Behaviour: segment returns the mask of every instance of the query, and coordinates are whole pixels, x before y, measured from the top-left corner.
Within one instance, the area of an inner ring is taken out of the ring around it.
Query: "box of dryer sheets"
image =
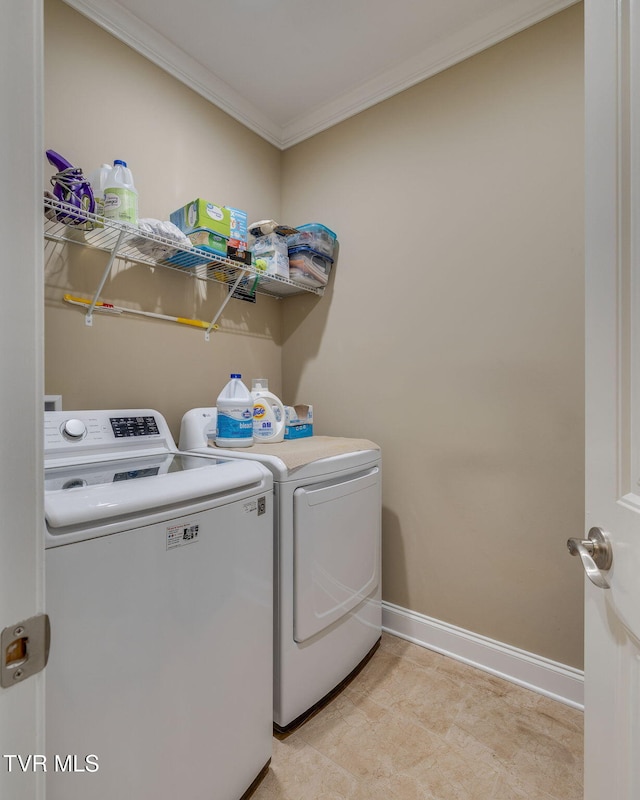
[[[171,212],[169,220],[187,235],[199,229],[206,229],[229,239],[231,231],[231,217],[229,209],[212,203],[202,199],[197,198],[176,211]]]
[[[246,212],[242,210],[227,206],[224,207],[230,212],[230,239],[236,239],[245,244],[245,250],[248,239],[248,217]]]
[[[293,406],[285,406],[285,426],[284,439],[289,440],[312,436],[313,434],[313,409],[312,405],[304,405],[301,404]]]

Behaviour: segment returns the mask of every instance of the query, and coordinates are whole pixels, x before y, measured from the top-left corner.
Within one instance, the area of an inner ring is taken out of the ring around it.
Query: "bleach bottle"
[[[252,388],[251,395],[253,399],[253,435],[255,443],[272,443],[284,441],[285,413],[284,405],[277,396],[268,391],[268,381],[264,378],[252,379]]]
[[[131,171],[127,166],[126,162],[118,159],[114,161],[114,165],[104,180],[104,217],[137,226],[138,222],[138,194],[135,188]]]
[[[218,397],[216,405],[217,413],[215,442],[217,446],[230,448],[251,446],[253,442],[253,399],[251,393],[243,383],[240,374],[231,374],[230,379]]]

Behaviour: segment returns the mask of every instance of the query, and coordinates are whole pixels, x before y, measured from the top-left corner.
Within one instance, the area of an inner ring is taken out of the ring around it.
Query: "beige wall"
[[[140,216],[167,219],[171,211],[198,196],[215,202],[247,209],[250,218],[278,217],[280,210],[281,152],[58,0],[45,0],[45,143],[88,173],[101,164],[121,157],[130,163],[138,190]],[[233,299],[225,309],[219,332],[206,344],[203,331],[142,318],[95,315],[92,329],[85,327],[82,311],[61,302],[64,292],[91,298],[107,260],[82,248],[48,244],[46,250],[46,393],[62,394],[65,409],[151,406],[165,414],[176,436],[183,411],[197,405],[212,405],[231,371],[240,371],[247,380],[265,374],[275,392],[281,392],[281,355],[280,302],[260,295],[255,305]],[[199,282],[169,270],[153,270],[140,265],[114,271],[104,290],[102,300],[151,312],[211,320],[225,295],[224,287],[209,282],[206,301],[200,299]],[[47,177],[55,171],[43,157]]]
[[[285,152],[283,163],[283,216],[293,224],[319,220],[338,232],[341,248],[331,287],[324,299],[294,298],[284,309],[284,393],[291,401],[313,401],[318,432],[371,437],[383,446],[383,599],[572,666],[582,664],[582,572],[566,554],[565,539],[583,529],[583,68],[582,6],[578,5]]]
[[[128,159],[139,189],[141,215],[165,218],[172,209],[196,196],[246,208],[250,217],[323,222],[339,232],[340,256],[325,298],[305,296],[280,302],[260,297],[256,306],[234,301],[224,313],[223,328],[207,345],[200,331],[143,319],[96,316],[93,328],[85,328],[81,312],[60,302],[64,291],[90,297],[106,261],[79,248],[46,245],[46,392],[63,395],[65,408],[151,405],[166,414],[175,433],[184,409],[213,402],[231,370],[269,376],[271,388],[285,400],[314,402],[317,432],[372,437],[384,451],[383,599],[576,667],[582,660],[582,574],[565,552],[564,539],[583,529],[582,10],[578,5],[282,154],[58,0],[46,0],[46,144],[89,171],[105,160]],[[212,284],[203,303],[193,281],[173,272],[135,267],[117,271],[104,287],[104,300],[152,311],[211,319],[225,291]]]

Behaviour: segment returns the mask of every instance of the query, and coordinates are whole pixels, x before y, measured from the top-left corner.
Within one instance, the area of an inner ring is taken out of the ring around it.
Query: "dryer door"
[[[326,482],[296,489],[294,495],[294,638],[298,642],[304,642],[351,611],[376,589],[380,580],[381,498],[380,468],[375,467],[365,472],[344,477],[338,481]]]

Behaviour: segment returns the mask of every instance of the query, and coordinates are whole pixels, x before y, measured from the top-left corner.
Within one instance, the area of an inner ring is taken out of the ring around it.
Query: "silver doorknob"
[[[589,530],[587,539],[570,538],[567,542],[567,547],[571,555],[579,555],[588,578],[597,586],[604,589],[611,587],[600,571],[607,570],[612,566],[613,556],[611,544],[607,535],[600,527],[594,527]]]

